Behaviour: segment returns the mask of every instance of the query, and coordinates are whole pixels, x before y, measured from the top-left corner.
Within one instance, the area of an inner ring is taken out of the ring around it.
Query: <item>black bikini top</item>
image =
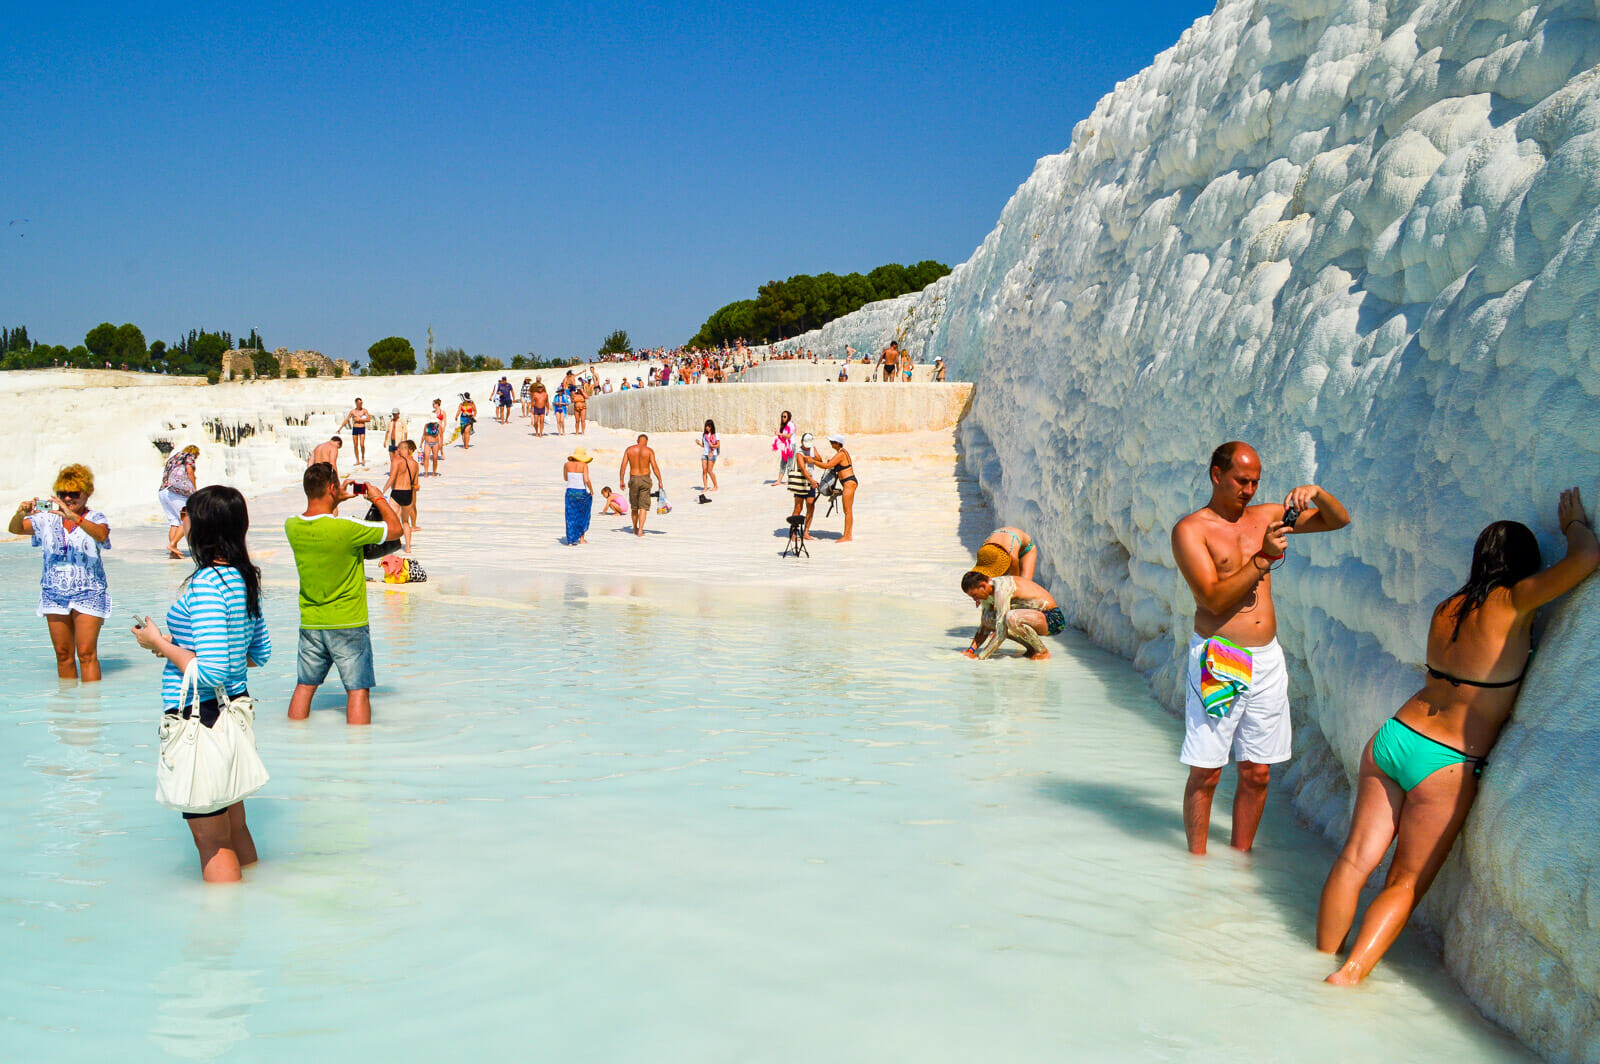
[[[1488,689],[1496,689],[1512,687],[1520,683],[1526,675],[1526,667],[1516,678],[1501,682],[1489,682],[1475,681],[1459,678],[1425,664],[1425,668],[1430,677],[1446,680],[1453,686],[1467,686]]]

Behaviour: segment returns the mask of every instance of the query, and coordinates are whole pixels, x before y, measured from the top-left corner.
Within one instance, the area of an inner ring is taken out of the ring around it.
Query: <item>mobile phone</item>
[[[145,618],[137,614],[130,611],[130,615],[133,619],[133,627],[136,629],[142,629],[145,625]]]

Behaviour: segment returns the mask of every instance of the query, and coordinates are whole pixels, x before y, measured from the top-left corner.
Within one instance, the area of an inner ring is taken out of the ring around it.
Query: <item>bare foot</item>
[[[853,536],[843,536],[834,542],[838,543],[853,542]]]
[[[169,559],[182,559],[182,554],[175,550],[169,549]]]
[[[1324,979],[1328,984],[1343,986],[1352,986],[1361,982],[1362,977],[1354,968],[1352,964],[1348,962]]]
[[[1043,651],[1039,652],[1031,652],[1024,655],[1027,659],[1038,661],[1048,660],[1050,657],[1049,651]]]
[[[809,534],[804,534],[802,539],[809,541],[815,541],[816,537]]]

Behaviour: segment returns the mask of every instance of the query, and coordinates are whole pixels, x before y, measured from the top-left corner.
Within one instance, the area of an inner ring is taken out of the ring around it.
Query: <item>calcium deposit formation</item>
[[[1057,596],[1073,621],[1144,669],[1166,702],[1177,706],[1191,603],[1168,551],[1170,523],[1204,499],[1204,457],[1233,436],[1257,443],[1267,465],[1266,495],[1306,482],[1325,483],[1349,505],[1356,522],[1345,534],[1299,540],[1279,584],[1281,639],[1292,661],[1298,753],[1288,779],[1301,813],[1329,833],[1343,831],[1358,757],[1368,735],[1419,684],[1428,609],[1464,579],[1475,533],[1494,518],[1519,518],[1539,531],[1548,561],[1563,549],[1553,527],[1557,489],[1577,483],[1600,501],[1600,461],[1600,7],[1595,1],[1546,3],[1224,0],[1146,70],[1117,86],[1073,132],[1068,151],[1040,161],[973,258],[925,291],[871,306],[795,342],[819,352],[876,351],[893,337],[976,384],[961,447],[1003,517],[1041,536]],[[1458,850],[1425,907],[1451,971],[1487,1012],[1554,1059],[1600,1059],[1600,583],[1593,581],[1555,610]]]

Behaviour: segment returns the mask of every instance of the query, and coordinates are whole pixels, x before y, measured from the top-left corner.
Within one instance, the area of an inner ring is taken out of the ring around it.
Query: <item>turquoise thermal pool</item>
[[[1178,729],[1127,663],[1064,637],[1051,662],[975,664],[956,655],[976,611],[904,602],[653,581],[534,578],[487,592],[456,582],[371,597],[380,681],[371,729],[346,728],[337,683],[323,690],[308,724],[286,722],[295,640],[293,574],[280,556],[269,566],[267,608],[277,656],[256,678],[259,746],[274,780],[247,807],[263,860],[238,888],[204,888],[184,823],[153,803],[158,665],[124,633],[130,609],[163,612],[185,567],[109,558],[118,619],[101,640],[107,680],[96,689],[57,684],[43,624],[32,615],[37,554],[14,544],[0,549],[0,577],[14,591],[0,620],[13,684],[0,741],[0,916],[4,929],[0,1057],[32,1061],[439,1059],[781,1061],[947,1061],[1530,1060],[1469,1005],[1411,934],[1359,990],[1339,992],[1320,984],[1331,963],[1310,948],[1311,917],[1332,850],[1289,822],[1281,796],[1271,804],[1256,856],[1187,857],[1179,817]]]

